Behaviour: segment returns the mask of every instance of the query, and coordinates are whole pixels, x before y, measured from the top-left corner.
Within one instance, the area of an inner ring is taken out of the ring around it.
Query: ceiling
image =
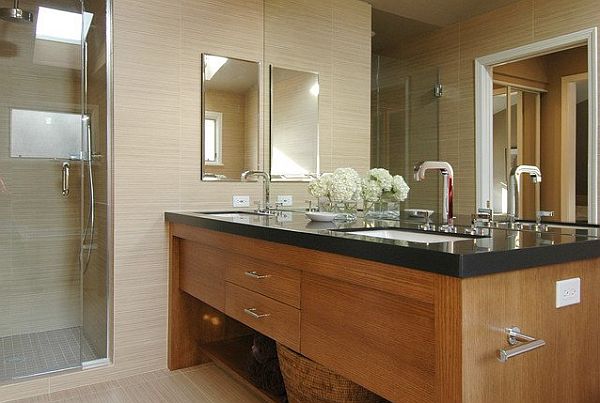
[[[372,4],[373,8],[379,10],[429,24],[439,26],[446,26],[489,11],[499,8],[517,1],[518,0],[489,0],[485,1],[479,0],[365,0],[369,3]]]
[[[208,90],[228,92],[240,94],[244,94],[251,88],[258,85],[259,75],[259,67],[258,63],[245,61],[231,58],[215,73],[212,79],[206,82],[206,89]]]
[[[373,6],[372,18],[373,22],[372,29],[374,34],[373,41],[373,54],[393,55],[403,40],[432,31],[444,26],[450,25],[513,3],[518,0],[490,0],[486,1],[480,0],[365,0]]]

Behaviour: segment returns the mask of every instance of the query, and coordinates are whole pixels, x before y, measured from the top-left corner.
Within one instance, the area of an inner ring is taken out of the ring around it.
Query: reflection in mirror
[[[220,180],[239,181],[242,171],[258,169],[259,135],[259,63],[220,56],[202,54],[202,180]]]
[[[306,180],[310,179],[309,175],[315,175],[319,173],[319,78],[317,73],[299,71],[271,66],[271,176],[273,180]]]
[[[588,105],[587,65],[588,61],[587,45],[493,67],[494,85],[493,104],[493,204],[495,212],[510,213],[511,198],[511,173],[518,165],[533,165],[541,168],[542,182],[536,185],[527,174],[521,176],[520,185],[514,201],[518,219],[535,220],[537,210],[554,211],[554,220],[566,222],[579,221],[588,221]]]
[[[439,177],[433,175],[423,182],[415,185],[413,177],[413,166],[420,161],[439,159],[438,147],[439,143],[439,99],[433,91],[438,79],[438,68],[415,69],[400,58],[395,58],[372,54],[371,117],[371,168],[384,168],[389,170],[392,175],[402,175],[411,187],[411,196],[403,207],[431,209],[440,211]]]

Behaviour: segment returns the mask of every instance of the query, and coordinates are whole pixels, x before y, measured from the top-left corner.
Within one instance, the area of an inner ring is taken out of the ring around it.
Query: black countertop
[[[347,233],[353,230],[387,228],[400,228],[416,232],[423,221],[418,219],[408,219],[400,221],[358,219],[352,222],[312,222],[303,213],[286,211],[277,216],[223,214],[219,216],[211,212],[166,212],[165,217],[168,222],[183,224],[259,239],[312,249],[463,278],[592,258],[600,256],[600,229],[591,227],[551,227],[546,231],[498,229],[484,229],[484,237],[475,237],[462,234],[467,227],[458,225],[458,235],[469,239],[448,242],[424,243],[401,240],[385,239]]]

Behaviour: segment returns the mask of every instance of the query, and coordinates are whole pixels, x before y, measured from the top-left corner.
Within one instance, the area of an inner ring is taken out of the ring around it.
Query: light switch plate
[[[278,195],[277,198],[277,203],[281,203],[280,204],[285,207],[289,207],[293,205],[293,197],[290,195]]]
[[[556,282],[556,308],[560,308],[562,307],[580,303],[581,299],[581,288],[580,290],[581,278],[572,278],[570,279],[562,280]]]
[[[244,207],[250,207],[250,197],[248,196],[244,196],[234,195],[233,198],[232,203],[233,207],[239,208]]]

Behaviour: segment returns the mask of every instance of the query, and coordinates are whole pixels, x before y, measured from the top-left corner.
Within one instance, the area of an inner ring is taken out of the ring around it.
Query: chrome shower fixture
[[[11,8],[0,8],[0,19],[10,22],[21,23],[33,23],[33,13],[23,10],[19,8],[19,0],[14,0],[13,7]]]

